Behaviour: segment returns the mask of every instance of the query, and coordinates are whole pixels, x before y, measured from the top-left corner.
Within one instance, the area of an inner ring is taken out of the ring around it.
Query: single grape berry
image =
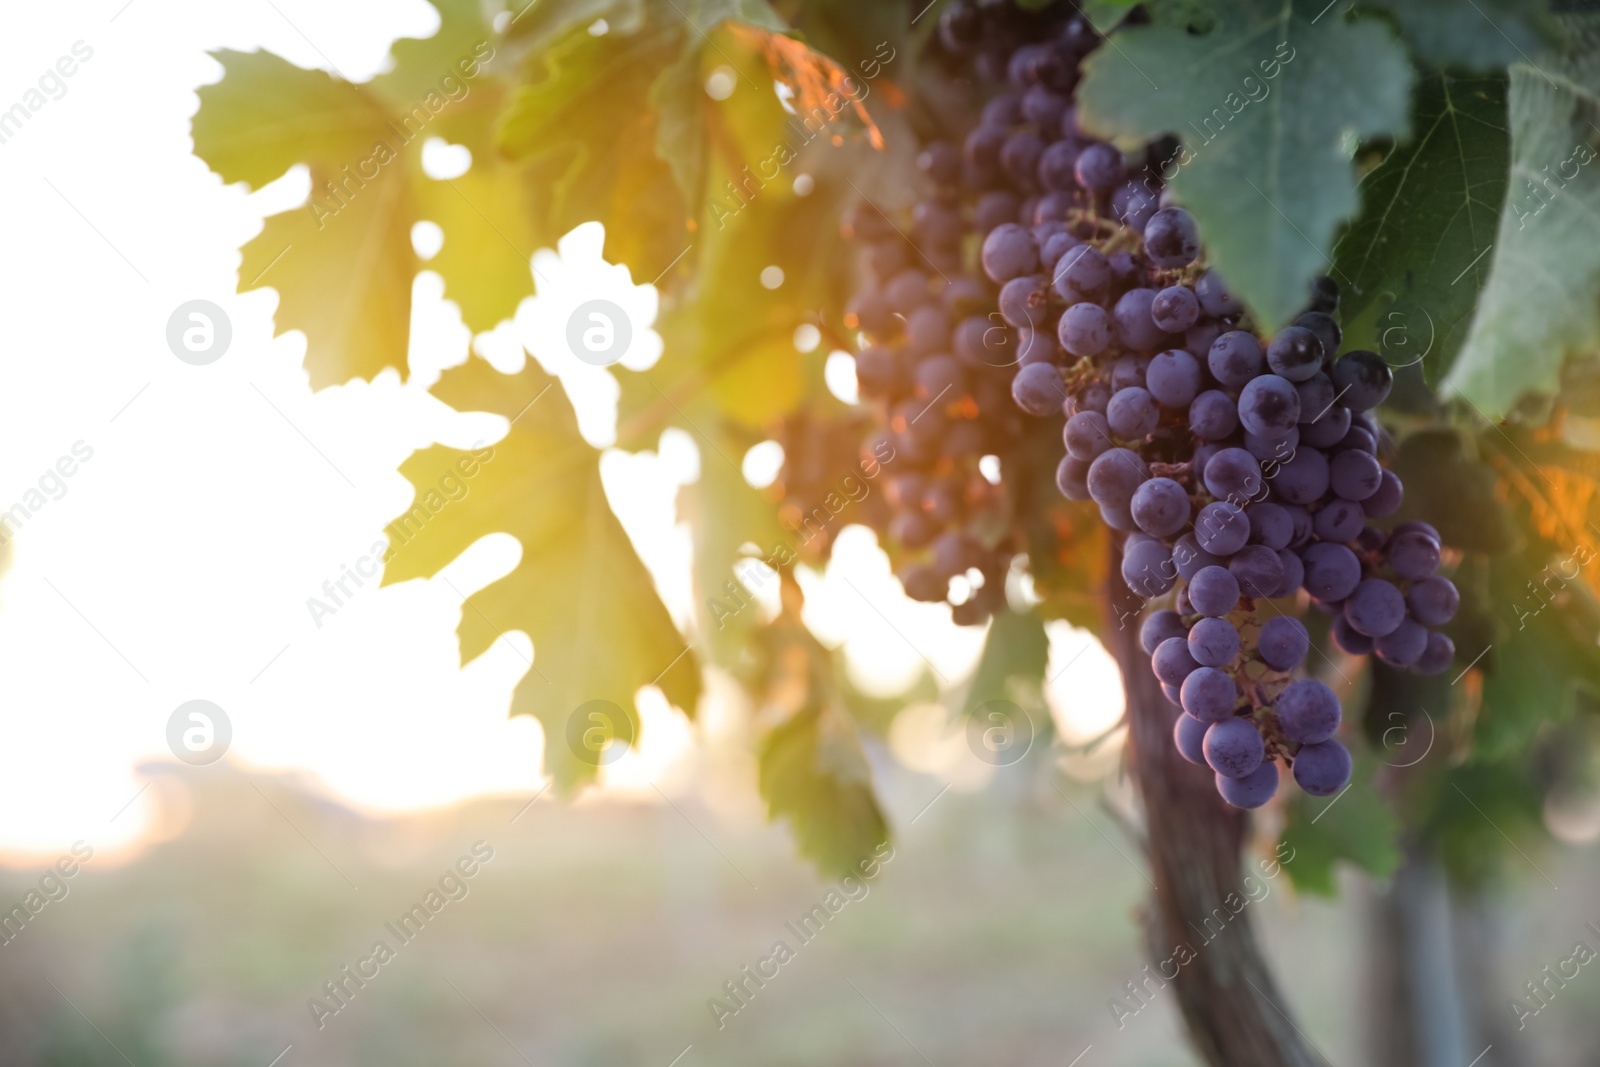
[[[1455,615],[1460,603],[1459,594],[1454,584],[1448,579],[1432,575],[1416,582],[1411,586],[1406,595],[1407,604],[1411,613],[1418,621],[1427,626],[1440,626],[1450,621]]]
[[[1233,434],[1238,424],[1236,405],[1232,399],[1219,390],[1207,390],[1195,397],[1189,406],[1189,423],[1191,431],[1203,441],[1220,441]]]
[[[1254,378],[1243,387],[1239,400],[1239,415],[1241,423],[1246,429],[1263,437],[1280,438],[1287,436],[1295,428],[1300,412],[1299,396],[1290,380],[1275,374],[1266,374]]]
[[[1181,756],[1188,761],[1199,766],[1207,766],[1203,748],[1203,740],[1211,725],[1181,711],[1174,725],[1174,742]]]
[[[1309,649],[1309,635],[1303,624],[1290,616],[1275,616],[1265,623],[1257,637],[1257,650],[1263,662],[1276,671],[1290,671],[1297,667],[1304,659]]]
[[[984,240],[981,256],[984,273],[997,285],[1030,273],[1038,268],[1038,248],[1032,234],[1018,223],[1008,222],[994,228]]]
[[[1159,291],[1152,303],[1152,317],[1156,325],[1164,331],[1177,333],[1186,331],[1198,321],[1201,308],[1194,292],[1186,286],[1174,285]]]
[[[1083,302],[1068,307],[1058,322],[1058,339],[1062,347],[1070,354],[1081,357],[1091,357],[1105,350],[1110,343],[1112,328],[1111,318],[1103,308],[1093,303]]]
[[[1234,681],[1228,674],[1216,668],[1200,666],[1187,674],[1180,686],[1181,703],[1186,712],[1203,721],[1218,722],[1231,717],[1237,699],[1237,693]]]
[[[1209,617],[1198,620],[1190,630],[1187,639],[1191,655],[1201,666],[1222,667],[1231,662],[1239,654],[1241,643],[1238,630],[1224,618]]]
[[[1274,373],[1292,382],[1302,382],[1321,372],[1324,352],[1322,342],[1315,333],[1303,327],[1291,326],[1279,331],[1268,346],[1266,356],[1268,364]]]
[[[1333,366],[1331,377],[1341,402],[1353,411],[1368,411],[1379,406],[1388,395],[1393,383],[1392,371],[1379,354],[1366,350],[1354,350],[1344,354]]]
[[[1352,759],[1347,749],[1337,741],[1329,739],[1321,743],[1304,745],[1294,757],[1293,774],[1301,789],[1314,796],[1330,796],[1342,790],[1349,782],[1352,771]]]
[[[1119,447],[1107,450],[1093,461],[1088,472],[1088,484],[1093,500],[1103,506],[1127,507],[1139,485],[1149,476],[1148,468],[1138,454],[1128,449]]]
[[[1173,349],[1161,353],[1153,358],[1146,372],[1146,389],[1162,405],[1173,408],[1184,408],[1190,405],[1200,390],[1202,379],[1200,363],[1188,352],[1181,349]]]
[[[1326,684],[1314,679],[1303,679],[1290,683],[1279,695],[1274,707],[1280,728],[1289,740],[1304,743],[1317,743],[1331,738],[1337,730],[1341,720],[1341,710],[1337,696]]]
[[[1158,538],[1170,538],[1188,526],[1190,503],[1187,491],[1177,481],[1164,477],[1156,477],[1143,482],[1134,493],[1130,503],[1130,510],[1133,518],[1143,532]]]
[[[1405,618],[1405,600],[1399,590],[1390,582],[1380,579],[1365,579],[1359,583],[1346,601],[1344,613],[1352,628],[1369,637],[1377,638],[1393,633]]]
[[[1234,807],[1247,810],[1259,808],[1271,800],[1277,789],[1279,777],[1276,762],[1264,760],[1255,770],[1241,778],[1231,778],[1218,773],[1215,780],[1218,792],[1227,803]]]
[[[1169,609],[1163,609],[1151,613],[1141,625],[1140,636],[1141,646],[1147,655],[1153,655],[1156,649],[1164,640],[1174,637],[1186,638],[1188,630],[1177,613]]]
[[[1145,250],[1159,266],[1169,269],[1176,269],[1188,266],[1199,255],[1200,245],[1197,228],[1193,217],[1181,207],[1166,207],[1156,212],[1144,228]]]
[[[1252,722],[1244,718],[1232,717],[1216,723],[1204,734],[1203,753],[1207,764],[1218,774],[1230,779],[1244,778],[1259,768],[1263,761],[1264,745],[1260,734]]]
[[[1186,636],[1176,636],[1160,642],[1152,656],[1152,669],[1157,678],[1163,683],[1180,686],[1190,673],[1199,668],[1199,664],[1194,660],[1188,648]]]
[[[1065,392],[1060,373],[1052,363],[1036,363],[1020,368],[1012,383],[1012,395],[1018,407],[1029,414],[1042,417],[1056,413],[1060,408]]]
[[[1188,589],[1191,605],[1197,613],[1209,617],[1221,617],[1230,613],[1238,603],[1240,596],[1240,588],[1237,578],[1224,566],[1212,565],[1201,568],[1189,582]]]

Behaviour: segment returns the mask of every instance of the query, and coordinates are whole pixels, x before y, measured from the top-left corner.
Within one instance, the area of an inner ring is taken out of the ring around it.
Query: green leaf
[[[427,38],[401,38],[390,49],[392,67],[372,80],[371,86],[402,106],[423,101],[429,92],[447,96],[479,77],[479,66],[495,57],[494,31],[485,16],[483,0],[428,0],[440,15],[440,27]]]
[[[995,699],[1019,701],[1032,708],[1043,707],[1042,687],[1048,658],[1048,641],[1042,620],[1036,615],[1003,610],[993,617],[981,656],[966,691],[962,712],[970,716],[984,702]]]
[[[811,704],[772,730],[763,741],[759,755],[759,785],[771,818],[788,820],[800,852],[828,877],[860,872],[855,868],[888,841],[888,829],[872,790],[870,770],[850,719],[827,704]]]
[[[1395,367],[1419,363],[1427,382],[1437,382],[1450,366],[1464,339],[1490,263],[1487,256],[1504,196],[1509,156],[1509,136],[1506,126],[1506,78],[1502,75],[1467,78],[1439,72],[1420,80],[1413,106],[1413,138],[1395,149],[1361,181],[1362,213],[1342,236],[1335,251],[1336,277],[1343,287],[1341,305],[1346,347],[1376,350]]]
[[[1311,278],[1327,270],[1336,229],[1358,206],[1350,154],[1357,139],[1401,135],[1407,124],[1411,69],[1405,50],[1380,22],[1315,19],[1322,2],[1248,0],[1219,10],[1212,32],[1196,35],[1180,24],[1127,27],[1088,59],[1078,93],[1081,119],[1089,129],[1131,150],[1170,132],[1185,141],[1170,181],[1174,196],[1194,214],[1212,261],[1266,329],[1275,330],[1303,308]]]
[[[600,478],[597,452],[582,439],[566,395],[531,359],[518,375],[501,375],[483,361],[472,357],[465,365],[446,371],[430,392],[459,411],[489,411],[512,420],[507,436],[491,445],[466,451],[439,445],[412,454],[400,471],[417,488],[410,508],[386,528],[390,538],[383,584],[435,575],[479,539],[496,531],[514,535],[522,545],[522,558],[511,572],[467,598],[458,630],[463,663],[472,661],[508,632],[520,629],[533,641],[535,660],[513,695],[511,714],[534,715],[543,725],[547,769],[564,791],[594,777],[595,764],[579,758],[567,742],[568,718],[590,700],[610,700],[632,719],[634,694],[640,687],[657,684],[673,704],[692,714],[702,688],[696,661],[674,626],[633,546],[608,505]]]
[[[1294,789],[1282,842],[1293,851],[1281,860],[1295,886],[1304,892],[1330,896],[1336,894],[1336,864],[1342,860],[1352,862],[1379,880],[1389,877],[1397,868],[1402,857],[1398,845],[1399,821],[1374,787],[1375,763],[1363,752],[1358,752],[1351,784],[1344,791],[1331,798],[1315,798]]]
[[[1386,10],[1394,16],[1400,31],[1419,59],[1431,66],[1477,71],[1504,65],[1540,48],[1549,30],[1544,0],[1474,0],[1470,13],[1454,0],[1362,0],[1362,6]]]
[[[1443,387],[1446,393],[1462,395],[1490,418],[1504,417],[1524,394],[1553,392],[1566,359],[1591,355],[1600,347],[1600,189],[1594,171],[1600,115],[1600,18],[1575,22],[1568,52],[1543,56],[1537,64],[1513,63],[1510,73],[1511,180],[1495,240],[1492,266],[1465,344]]]

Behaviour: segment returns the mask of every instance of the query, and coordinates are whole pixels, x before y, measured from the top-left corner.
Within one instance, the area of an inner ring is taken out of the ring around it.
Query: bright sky
[[[369,811],[416,810],[483,793],[531,794],[540,787],[541,732],[533,720],[507,718],[510,695],[533,653],[525,634],[512,634],[463,671],[454,634],[462,597],[505,572],[521,550],[506,534],[484,539],[438,578],[378,590],[374,579],[318,627],[305,602],[366,554],[412,493],[395,468],[414,449],[440,439],[460,446],[500,432],[504,420],[453,415],[425,394],[441,368],[464,359],[469,338],[434,274],[417,279],[410,382],[393,376],[310,394],[299,333],[273,339],[274,291],[237,295],[238,247],[258,231],[263,216],[302,202],[308,182],[297,173],[254,195],[223,185],[190,151],[196,88],[221,76],[208,48],[270,49],[305,67],[335,67],[357,81],[378,72],[393,37],[428,35],[438,20],[424,0],[104,0],[84,5],[10,5],[0,17],[0,112],[45,83],[46,101],[0,149],[0,195],[8,206],[0,271],[6,297],[0,327],[0,510],[45,498],[12,544],[11,568],[0,587],[0,853],[29,864],[81,838],[106,851],[134,844],[157,820],[158,790],[142,791],[141,761],[171,758],[167,722],[179,705],[198,698],[222,707],[232,727],[230,758],[259,771],[304,771],[345,802]],[[889,693],[917,675],[927,655],[954,681],[976,661],[983,634],[951,626],[945,611],[905,600],[870,532],[849,530],[827,575],[808,582],[809,622],[829,645],[844,641],[861,684]],[[561,328],[576,303],[601,295],[652,316],[656,294],[600,259],[602,231],[589,225],[535,258],[550,286],[477,346],[503,370],[517,366],[524,344],[568,384],[591,442],[609,444],[616,393],[608,372],[582,365],[566,351]],[[605,455],[607,489],[678,620],[690,615],[689,542],[672,509],[677,486],[698,476],[694,441],[669,431],[658,453]],[[650,692],[641,701],[646,746],[606,769],[610,788],[637,796],[688,755],[694,728]],[[1095,646],[1055,686],[1074,695],[1069,735],[1090,737],[1120,713],[1120,694],[1111,660]],[[165,343],[169,316],[192,299],[218,304],[232,321],[231,348],[207,367],[179,362]],[[928,772],[980,782],[982,769],[920,753]],[[1054,661],[1068,664],[1087,635],[1053,627]],[[645,365],[659,356],[660,338],[643,333],[624,362]],[[890,620],[860,610],[845,573]],[[77,52],[74,75],[55,81],[46,73]]]

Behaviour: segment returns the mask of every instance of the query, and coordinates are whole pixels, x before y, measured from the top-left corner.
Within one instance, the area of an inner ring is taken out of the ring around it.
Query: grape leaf
[[[1527,768],[1513,763],[1471,762],[1449,769],[1428,798],[1429,804],[1418,820],[1421,835],[1438,849],[1449,871],[1464,882],[1480,884],[1502,874],[1507,863],[1516,865],[1519,874],[1532,877],[1525,865],[1534,862],[1516,841],[1526,844],[1543,831],[1541,794]],[[1504,846],[1509,842],[1519,853],[1514,860]]]
[[[1279,856],[1294,885],[1303,892],[1332,896],[1338,891],[1335,880],[1336,864],[1341,860],[1352,862],[1382,881],[1395,871],[1400,863],[1399,821],[1374,786],[1375,762],[1363,752],[1357,751],[1351,783],[1345,790],[1331,798],[1312,797],[1295,788],[1287,806],[1287,821],[1282,840],[1291,852]]]
[[[829,877],[859,872],[855,866],[873,855],[874,850],[888,841],[888,828],[872,791],[870,769],[850,719],[832,704],[810,704],[773,729],[761,742],[759,757],[759,787],[772,819],[788,820],[799,851]]]
[[[1540,48],[1549,30],[1542,0],[1474,0],[1475,13],[1469,13],[1455,0],[1361,0],[1360,6],[1383,9],[1393,14],[1401,34],[1421,61],[1433,66],[1479,71],[1503,65]]]
[[[487,329],[514,310],[516,300],[532,290],[526,254],[517,261],[500,252],[507,234],[524,239],[513,179],[495,168],[483,130],[498,103],[498,91],[483,77],[482,63],[493,56],[490,31],[475,0],[439,0],[441,29],[427,40],[405,39],[394,44],[392,69],[366,85],[354,85],[324,71],[305,70],[269,53],[216,52],[225,77],[199,90],[201,105],[193,121],[194,150],[227,182],[245,182],[254,190],[303,163],[311,173],[311,198],[306,204],[271,217],[242,251],[241,292],[267,285],[278,290],[277,331],[301,330],[307,338],[306,367],[313,389],[374,376],[389,367],[406,374],[413,278],[419,266],[409,234],[420,217],[434,217],[446,229],[446,247],[436,264],[472,329]],[[420,164],[421,143],[433,135],[468,144],[474,151],[474,169],[445,187],[424,177]]]
[[[650,577],[608,505],[600,479],[597,452],[583,441],[565,394],[531,359],[518,375],[501,375],[479,358],[470,358],[465,365],[446,371],[430,392],[459,411],[491,411],[512,420],[506,437],[486,447],[465,451],[439,445],[414,453],[400,470],[416,489],[411,507],[386,528],[390,538],[383,584],[433,576],[484,535],[503,531],[519,538],[523,557],[511,572],[467,598],[458,630],[463,663],[472,661],[510,630],[522,630],[533,641],[535,662],[516,688],[510,712],[536,716],[544,728],[547,770],[564,791],[594,776],[594,762],[579,758],[567,742],[567,719],[589,700],[609,700],[633,717],[634,693],[643,686],[657,684],[672,703],[692,715],[702,687],[697,666],[661,602]]]
[[[278,332],[300,329],[307,337],[306,366],[314,389],[356,378],[371,378],[389,366],[405,372],[412,280],[417,265],[408,234],[415,214],[409,186],[414,163],[376,95],[320,71],[303,70],[270,53],[215,52],[224,69],[223,81],[199,89],[201,105],[192,125],[196,152],[227,182],[243,181],[254,189],[280,177],[298,162],[309,165],[313,194],[307,205],[268,218],[261,233],[243,248],[240,291],[271,285],[279,291]],[[385,163],[376,161],[374,148],[401,144]]]
[[[1443,386],[1445,393],[1462,396],[1490,418],[1504,416],[1525,393],[1549,393],[1557,387],[1561,365],[1570,357],[1589,356],[1600,348],[1600,186],[1594,171],[1600,119],[1600,17],[1571,23],[1573,30],[1565,52],[1542,56],[1536,64],[1517,62],[1510,67],[1511,180],[1495,239],[1492,265],[1466,342]]]
[[[1032,708],[1042,707],[1042,686],[1048,658],[1048,642],[1042,620],[1036,615],[1003,610],[993,617],[978,664],[967,687],[962,709],[968,716],[985,702],[992,699],[1015,700],[1020,694]]]
[[[1195,216],[1212,261],[1266,329],[1276,329],[1302,310],[1311,278],[1327,270],[1336,227],[1358,207],[1350,154],[1357,139],[1401,135],[1407,124],[1411,69],[1405,50],[1384,25],[1372,20],[1316,19],[1321,2],[1251,0],[1217,9],[1213,31],[1196,35],[1181,25],[1128,26],[1087,59],[1078,92],[1080,118],[1089,129],[1131,150],[1170,132],[1185,140],[1171,177],[1172,192]]]
[[[1378,351],[1394,367],[1419,363],[1427,382],[1437,382],[1448,369],[1466,335],[1478,294],[1489,268],[1487,256],[1505,191],[1509,154],[1504,75],[1465,78],[1438,72],[1421,79],[1413,106],[1413,139],[1398,146],[1361,181],[1362,213],[1341,237],[1335,250],[1336,276],[1342,283],[1341,311],[1346,347]]]

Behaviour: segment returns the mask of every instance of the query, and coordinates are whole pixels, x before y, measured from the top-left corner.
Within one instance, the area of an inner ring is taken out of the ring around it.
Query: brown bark
[[[1163,694],[1137,638],[1140,604],[1120,579],[1120,550],[1114,549],[1110,580],[1111,646],[1123,675],[1130,726],[1130,758],[1145,807],[1148,863],[1156,891],[1145,916],[1147,943],[1154,964],[1172,959],[1177,946],[1188,946],[1193,956],[1171,981],[1196,1051],[1213,1067],[1309,1067],[1320,1062],[1288,1017],[1289,1003],[1278,988],[1254,937],[1250,905],[1233,914],[1224,901],[1233,893],[1235,907],[1246,897],[1241,864],[1247,817],[1219,799],[1210,770],[1189,764],[1177,752],[1171,736],[1176,711]]]

